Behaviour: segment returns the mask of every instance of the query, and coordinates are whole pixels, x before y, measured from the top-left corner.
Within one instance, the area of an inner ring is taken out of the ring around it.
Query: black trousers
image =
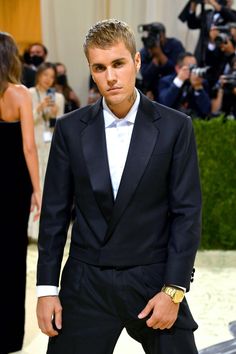
[[[113,353],[114,348],[122,330],[125,328],[130,336],[142,344],[145,354],[197,354],[193,333],[197,326],[192,317],[186,302],[182,303],[178,319],[173,327],[169,330],[155,330],[147,327],[145,319],[141,320],[137,317],[139,313],[146,305],[148,300],[159,291],[162,285],[162,276],[165,264],[159,264],[133,267],[125,269],[92,266],[78,261],[70,257],[67,262],[63,271],[61,286],[60,297],[63,309],[62,320],[62,329],[59,335],[49,339],[47,354],[109,354]]]

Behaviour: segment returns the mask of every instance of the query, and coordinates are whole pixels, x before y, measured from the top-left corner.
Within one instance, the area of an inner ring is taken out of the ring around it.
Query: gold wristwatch
[[[170,296],[173,302],[177,304],[181,302],[182,302],[183,298],[184,298],[185,294],[184,290],[180,289],[170,286],[163,286],[161,290],[163,292]]]

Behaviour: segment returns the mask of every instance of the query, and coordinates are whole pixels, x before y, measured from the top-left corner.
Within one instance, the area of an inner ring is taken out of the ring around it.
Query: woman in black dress
[[[21,350],[24,336],[26,268],[27,240],[27,225],[30,211],[35,211],[35,220],[39,217],[41,202],[37,152],[34,137],[34,126],[32,112],[31,96],[27,88],[20,84],[21,68],[17,47],[13,39],[9,34],[0,32],[0,206],[1,210],[0,219],[0,280],[1,288],[0,292],[1,318],[0,343],[0,353],[4,354]]]

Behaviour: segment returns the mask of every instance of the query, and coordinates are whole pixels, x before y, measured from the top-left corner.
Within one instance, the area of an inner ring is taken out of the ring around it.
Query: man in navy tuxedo
[[[37,316],[41,331],[50,336],[47,354],[111,354],[121,332],[125,327],[130,336],[141,343],[145,352],[149,354],[180,353],[197,354],[193,333],[197,326],[189,310],[184,294],[188,291],[196,252],[199,244],[201,223],[201,196],[196,149],[191,119],[186,115],[149,100],[135,88],[135,78],[141,64],[140,55],[136,50],[134,35],[128,25],[118,20],[104,20],[94,25],[89,31],[85,39],[84,48],[91,74],[100,91],[102,97],[96,103],[72,112],[58,120],[53,138],[45,181],[39,236],[39,256],[37,274],[38,295]],[[59,296],[57,290],[64,247],[71,216],[72,204],[75,208],[69,256],[62,274]]]

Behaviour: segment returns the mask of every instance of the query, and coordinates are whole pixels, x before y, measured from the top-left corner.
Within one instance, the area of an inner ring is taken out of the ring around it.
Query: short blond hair
[[[88,52],[89,48],[96,48],[106,49],[119,42],[122,41],[131,54],[132,58],[134,58],[136,53],[136,46],[135,37],[133,32],[129,25],[122,21],[115,19],[109,19],[103,20],[98,22],[90,28],[85,38],[83,46],[85,54],[88,60]]]

